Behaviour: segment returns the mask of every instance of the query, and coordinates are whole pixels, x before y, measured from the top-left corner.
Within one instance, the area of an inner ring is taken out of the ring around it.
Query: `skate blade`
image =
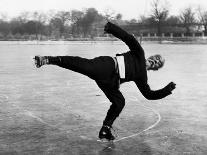
[[[97,141],[101,143],[113,143],[113,140],[109,140],[104,138],[102,139],[98,139]]]
[[[98,139],[100,140],[96,140],[99,142],[100,142],[100,144],[105,148],[102,150],[107,151],[108,149],[108,151],[115,148],[115,143],[114,145],[113,140],[103,139]]]

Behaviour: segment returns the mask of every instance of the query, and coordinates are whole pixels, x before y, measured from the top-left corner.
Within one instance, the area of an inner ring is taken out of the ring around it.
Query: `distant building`
[[[186,28],[183,24],[179,24],[175,25],[165,25],[161,27],[161,32],[160,37],[183,37],[183,35],[186,36],[194,36],[194,37],[198,36],[202,36],[203,34],[203,28],[202,26],[198,24],[194,24],[189,26],[190,33],[187,33]],[[157,37],[158,35],[158,31],[156,25],[146,25],[138,23],[134,24],[122,25],[122,28],[131,33],[135,35],[136,36],[140,36],[142,35],[144,37]]]

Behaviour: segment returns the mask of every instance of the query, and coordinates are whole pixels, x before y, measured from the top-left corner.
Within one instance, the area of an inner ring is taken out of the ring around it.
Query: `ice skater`
[[[54,65],[80,73],[87,76],[95,81],[100,89],[101,89],[111,103],[110,107],[103,122],[103,125],[99,132],[99,138],[101,139],[114,140],[115,138],[111,131],[112,125],[115,120],[120,114],[122,110],[125,105],[125,99],[119,89],[120,85],[125,82],[134,81],[140,91],[146,99],[153,100],[161,99],[171,94],[174,89],[176,85],[174,82],[170,82],[168,85],[161,89],[157,90],[151,90],[148,84],[147,77],[147,71],[152,70],[157,70],[161,68],[164,64],[164,59],[159,55],[150,56],[148,59],[145,59],[145,54],[143,49],[134,36],[128,33],[118,26],[108,21],[104,28],[104,32],[111,34],[124,42],[128,46],[130,50],[122,54],[118,54],[114,57],[106,56],[100,56],[92,59],[88,59],[75,56],[35,56],[35,63],[37,68],[38,68],[44,65]]]

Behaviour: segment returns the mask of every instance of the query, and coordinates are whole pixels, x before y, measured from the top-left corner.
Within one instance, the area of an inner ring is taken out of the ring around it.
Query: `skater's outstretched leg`
[[[67,69],[80,73],[89,77],[92,79],[99,81],[103,81],[101,80],[107,81],[111,81],[111,79],[114,75],[115,71],[115,66],[113,58],[108,56],[102,56],[91,59],[84,58],[76,56],[35,56],[34,58],[36,67],[39,68],[44,65],[54,65]]]
[[[77,72],[87,76],[95,80],[98,85],[110,101],[112,104],[109,109],[107,113],[107,115],[103,123],[103,125],[99,133],[99,138],[101,139],[114,140],[115,138],[111,132],[112,126],[112,125],[115,120],[119,115],[123,108],[125,104],[125,100],[123,96],[119,90],[119,77],[116,71],[115,63],[113,58],[108,56],[105,56],[97,57],[93,59],[88,59],[79,57],[69,56],[54,56],[56,57],[48,56],[35,56],[35,63],[38,68],[44,65],[54,65]]]

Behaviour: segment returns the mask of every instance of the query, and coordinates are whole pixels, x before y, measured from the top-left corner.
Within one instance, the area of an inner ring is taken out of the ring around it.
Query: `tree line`
[[[182,10],[179,15],[171,15],[167,4],[163,5],[162,0],[153,0],[151,4],[151,8],[149,16],[143,15],[138,19],[122,20],[122,13],[116,13],[111,10],[107,10],[103,13],[99,13],[95,8],[88,8],[80,11],[80,10],[59,11],[57,12],[51,11],[47,13],[35,12],[22,12],[20,15],[9,20],[5,16],[1,16],[0,21],[0,40],[25,39],[25,40],[32,39],[52,39],[81,38],[92,38],[98,36],[104,36],[103,29],[107,19],[113,22],[123,26],[128,26],[131,32],[136,31],[129,25],[138,25],[144,32],[147,28],[147,31],[152,31],[154,30],[159,37],[166,28],[167,26],[172,28],[170,31],[176,31],[178,29],[189,35],[192,31],[201,31],[207,34],[207,11],[200,7],[196,8],[191,7],[187,7]],[[168,32],[169,30],[167,27]]]

